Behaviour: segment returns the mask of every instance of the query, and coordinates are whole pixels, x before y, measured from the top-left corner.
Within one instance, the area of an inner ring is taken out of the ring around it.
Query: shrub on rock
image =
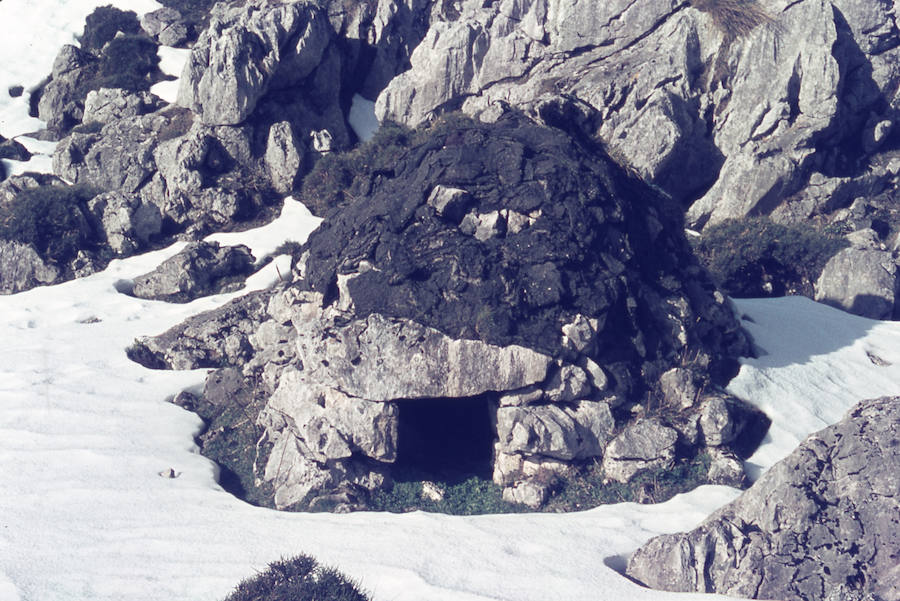
[[[156,44],[146,36],[140,35],[124,35],[113,38],[103,49],[100,59],[98,81],[90,81],[90,89],[109,88],[119,88],[135,91],[145,90],[149,88],[151,75],[157,68],[159,61]]]
[[[759,297],[798,294],[812,297],[814,285],[828,260],[848,244],[844,240],[824,233],[808,225],[781,225],[761,216],[737,220],[729,220],[707,227],[700,238],[694,242],[695,252],[725,292],[734,297]]]
[[[135,12],[131,11],[124,11],[111,5],[97,7],[91,14],[86,17],[84,30],[80,40],[82,49],[92,52],[97,53],[120,32],[127,34],[137,34],[140,30],[140,23]]]
[[[358,585],[333,568],[323,567],[314,559],[307,555],[300,555],[290,559],[277,561],[270,564],[267,570],[242,582],[224,601],[368,601],[368,597],[358,590]]]
[[[87,218],[86,202],[95,195],[93,190],[84,186],[65,187],[51,185],[21,191],[11,202],[0,206],[0,239],[31,245],[44,259],[61,266],[74,258],[79,250],[95,246],[99,241]]]
[[[323,215],[330,210],[371,191],[373,180],[380,174],[391,174],[395,162],[410,143],[414,133],[403,126],[391,123],[384,123],[377,131],[372,139],[357,146],[354,150],[344,153],[326,153],[316,164],[308,175],[304,178],[302,186],[302,199],[314,214]]]

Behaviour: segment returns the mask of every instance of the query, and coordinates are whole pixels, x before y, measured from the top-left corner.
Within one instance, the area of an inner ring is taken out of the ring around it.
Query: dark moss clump
[[[141,30],[139,21],[135,12],[121,10],[110,5],[97,7],[86,19],[83,33],[80,39],[82,49],[98,55],[105,45],[116,37],[119,32],[126,34],[138,34]]]
[[[0,239],[30,244],[44,260],[63,266],[76,257],[79,250],[88,250],[96,248],[101,240],[90,224],[86,203],[97,191],[85,186],[42,186],[34,189],[23,190],[8,204],[0,205]]]
[[[368,601],[368,597],[359,591],[357,584],[333,568],[323,567],[312,557],[305,555],[300,555],[294,558],[281,560],[271,563],[265,571],[240,583],[224,601]]]
[[[144,35],[123,35],[115,38],[106,45],[101,53],[98,72],[98,80],[92,83],[95,90],[101,87],[112,88],[122,88],[130,90],[148,90],[152,82],[152,76],[157,70],[159,59],[156,45],[151,39]]]
[[[781,225],[761,216],[739,220],[729,220],[706,228],[700,238],[693,241],[695,252],[726,293],[734,297],[762,297],[798,294],[813,297],[815,283],[828,260],[848,244],[846,240],[825,233],[809,225]]]
[[[341,206],[354,199],[370,193],[375,179],[381,175],[393,175],[393,166],[397,159],[410,144],[414,133],[403,126],[391,123],[386,123],[380,127],[371,140],[365,142],[348,152],[333,152],[324,155],[305,178],[302,184],[302,197],[304,202],[315,215],[323,215],[331,209]]]

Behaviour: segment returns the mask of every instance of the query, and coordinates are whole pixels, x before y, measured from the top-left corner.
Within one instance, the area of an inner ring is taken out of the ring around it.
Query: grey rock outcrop
[[[164,104],[161,99],[146,91],[134,92],[118,88],[102,88],[98,90],[89,91],[85,99],[82,120],[82,124],[98,123],[103,124],[129,117],[136,117],[153,112],[161,108]]]
[[[637,4],[623,0],[594,5],[557,0],[483,3],[473,0],[461,3],[457,18],[437,18],[410,58],[411,69],[392,80],[377,101],[378,117],[414,125],[461,106],[471,114],[490,116],[502,105],[512,105],[604,142],[612,154],[682,203],[692,203],[689,221],[698,225],[751,214],[768,214],[791,195],[807,187],[811,174],[837,175],[842,166],[865,160],[888,137],[894,118],[898,34],[890,2],[805,0],[790,3],[774,0],[741,3],[736,13],[727,13],[731,4],[698,1],[654,0]]]
[[[308,77],[319,64],[331,40],[332,32],[326,15],[312,3],[304,2],[275,3],[257,1],[252,4],[255,10],[223,3],[214,8],[210,25],[194,46],[183,75],[178,103],[189,108],[205,123],[211,125],[235,125],[244,121],[254,110],[260,98],[271,89],[294,87]]]
[[[815,300],[840,308],[855,314],[874,319],[891,319],[895,314],[895,306],[900,283],[897,264],[891,252],[868,249],[848,248],[841,251],[826,264],[816,284]]]
[[[900,595],[900,573],[897,569],[897,558],[900,551],[900,444],[900,397],[888,397],[861,402],[838,423],[811,436],[787,458],[774,466],[738,499],[715,513],[696,529],[688,533],[664,535],[648,542],[629,559],[627,574],[648,586],[673,591],[711,592],[742,597],[804,601],[838,598],[846,600],[895,599]]]
[[[54,283],[60,274],[58,269],[46,263],[31,246],[12,241],[0,240],[0,294],[12,294],[26,290],[36,286]]]
[[[160,264],[154,271],[135,278],[132,293],[135,297],[172,302],[188,302],[200,297],[229,290],[241,285],[253,268],[254,258],[246,246],[229,246],[221,247],[217,242],[196,242],[189,244],[181,251]]]

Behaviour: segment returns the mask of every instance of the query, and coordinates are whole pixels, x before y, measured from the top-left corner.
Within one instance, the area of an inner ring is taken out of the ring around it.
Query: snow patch
[[[162,46],[158,48],[158,55],[160,59],[159,68],[165,74],[176,78],[175,79],[156,83],[150,89],[151,92],[162,99],[169,104],[173,104],[177,102],[177,97],[180,84],[180,78],[191,51],[190,49],[185,49]]]
[[[206,240],[217,242],[223,246],[243,244],[249,247],[254,256],[258,259],[271,255],[279,245],[287,241],[304,242],[312,231],[316,229],[321,221],[318,217],[313,216],[303,204],[289,196],[285,198],[280,218],[268,224],[256,229],[244,232],[216,233],[206,237]]]
[[[347,120],[353,130],[359,139],[363,141],[368,141],[373,137],[380,125],[375,114],[375,102],[366,99],[359,94],[355,94],[352,101]]]

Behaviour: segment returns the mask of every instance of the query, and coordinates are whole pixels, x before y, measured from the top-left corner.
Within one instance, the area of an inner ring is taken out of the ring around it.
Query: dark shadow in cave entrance
[[[397,402],[399,408],[398,449],[397,459],[394,465],[394,472],[396,480],[427,480],[456,483],[473,476],[490,479],[492,474],[493,444],[495,437],[492,414],[496,407],[495,395],[485,394],[474,397],[401,400]]]

